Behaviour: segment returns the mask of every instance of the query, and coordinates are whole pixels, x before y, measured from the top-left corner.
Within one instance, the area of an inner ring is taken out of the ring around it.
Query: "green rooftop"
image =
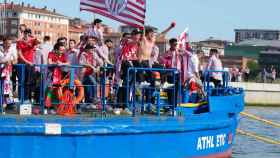
[[[225,56],[241,56],[251,58],[258,59],[259,57],[260,52],[265,50],[266,48],[267,50],[267,46],[239,46],[233,45],[235,46],[226,46],[225,49]]]

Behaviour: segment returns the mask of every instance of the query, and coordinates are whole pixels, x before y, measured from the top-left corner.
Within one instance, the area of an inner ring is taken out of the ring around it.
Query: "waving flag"
[[[189,30],[187,27],[181,34],[179,37],[178,44],[179,49],[189,50],[190,49],[189,36],[188,32]]]
[[[83,11],[87,11],[96,13],[107,17],[118,21],[131,26],[142,28],[144,26],[146,7],[146,0],[81,0],[80,3],[80,10]]]

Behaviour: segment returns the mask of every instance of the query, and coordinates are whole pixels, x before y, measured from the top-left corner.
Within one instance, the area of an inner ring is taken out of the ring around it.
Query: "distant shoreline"
[[[279,107],[280,109],[280,104],[273,104],[267,103],[269,104],[259,103],[246,103],[245,107],[246,106],[255,107]]]

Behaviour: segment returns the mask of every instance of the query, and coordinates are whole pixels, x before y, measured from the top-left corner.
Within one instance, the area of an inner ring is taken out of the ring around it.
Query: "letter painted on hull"
[[[202,150],[206,150],[216,148],[222,147],[226,145],[226,136],[228,135],[224,134],[217,134],[219,135],[211,136],[203,136],[198,138],[197,143],[197,150],[201,151]]]

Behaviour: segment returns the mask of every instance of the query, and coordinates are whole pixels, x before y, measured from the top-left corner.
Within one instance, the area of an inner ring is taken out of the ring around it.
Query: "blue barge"
[[[134,112],[133,116],[124,116],[104,115],[103,111],[99,117],[87,116],[78,115],[74,117],[65,117],[44,115],[36,116],[1,115],[0,120],[0,158],[89,158],[93,157],[110,158],[214,158],[229,158],[232,154],[232,147],[235,137],[239,114],[244,108],[244,91],[241,89],[229,87],[226,80],[218,90],[212,87],[206,82],[204,86],[207,93],[207,106],[184,106],[179,103],[174,108],[173,115],[152,115],[148,114],[138,115]],[[132,108],[138,105],[133,100],[129,104]],[[200,108],[205,109],[205,107],[209,110],[199,112]],[[103,103],[107,101],[103,100]]]

